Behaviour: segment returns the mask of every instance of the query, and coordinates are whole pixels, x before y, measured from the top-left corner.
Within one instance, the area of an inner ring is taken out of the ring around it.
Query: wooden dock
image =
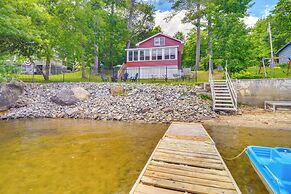
[[[170,194],[193,193],[211,193],[216,194],[227,193],[241,193],[235,181],[227,168],[216,147],[214,142],[201,124],[193,123],[173,123],[159,142],[130,192],[130,194]]]

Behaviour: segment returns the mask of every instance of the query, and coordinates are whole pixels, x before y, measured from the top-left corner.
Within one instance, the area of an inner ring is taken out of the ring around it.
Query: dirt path
[[[257,108],[243,107],[241,110],[242,115],[221,116],[215,119],[202,121],[204,124],[211,125],[229,126],[238,127],[245,127],[269,129],[287,130],[291,130],[291,110],[279,110],[274,113],[275,112],[266,111],[263,109]]]

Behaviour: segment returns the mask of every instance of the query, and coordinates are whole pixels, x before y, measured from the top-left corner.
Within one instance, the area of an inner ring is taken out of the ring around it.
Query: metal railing
[[[226,82],[228,86],[230,93],[231,94],[233,103],[236,110],[237,110],[237,93],[235,88],[229,75],[227,67],[227,65],[226,63],[225,72]]]

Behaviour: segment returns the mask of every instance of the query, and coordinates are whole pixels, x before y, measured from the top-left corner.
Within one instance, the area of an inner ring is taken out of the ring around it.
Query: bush
[[[20,68],[19,66],[12,65],[8,65],[2,62],[0,62],[0,82],[7,80],[11,75],[19,73],[21,69]]]
[[[231,77],[234,79],[254,79],[263,78],[263,75],[257,74],[252,73],[247,71],[240,71],[240,72],[232,74]]]

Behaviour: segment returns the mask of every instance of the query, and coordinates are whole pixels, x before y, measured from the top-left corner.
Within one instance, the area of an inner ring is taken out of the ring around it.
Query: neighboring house
[[[279,58],[279,64],[288,63],[289,59],[287,58],[291,58],[291,42],[288,43],[280,49],[277,52],[277,54]]]
[[[49,74],[60,74],[67,70],[67,67],[62,65],[61,62],[56,61],[52,61],[50,67],[49,72],[50,70]],[[28,61],[25,61],[22,65],[22,74],[33,74],[33,68],[34,68],[32,63]],[[35,61],[35,66],[34,73],[37,74],[42,74],[41,72],[46,68],[44,67],[45,61]]]
[[[159,33],[142,41],[136,44],[137,48],[126,49],[127,53],[126,70],[129,76],[133,76],[137,73],[139,74],[139,78],[145,79],[150,78],[174,78],[179,76],[182,70],[181,63],[181,59],[183,48],[183,42],[179,40],[163,34]]]

